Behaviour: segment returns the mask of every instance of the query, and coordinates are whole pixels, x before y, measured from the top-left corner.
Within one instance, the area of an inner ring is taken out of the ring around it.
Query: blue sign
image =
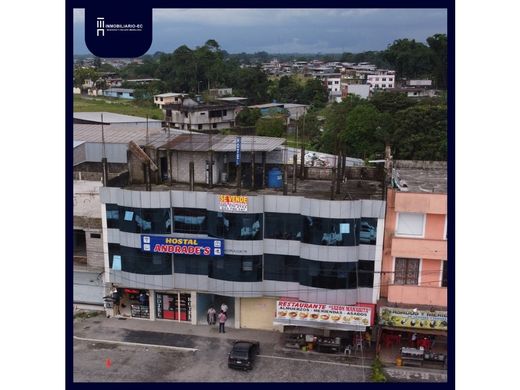
[[[163,253],[202,256],[224,256],[224,240],[217,239],[185,238],[166,236],[161,236],[141,235],[141,247],[142,251],[153,253]]]
[[[241,149],[241,137],[236,137],[236,166],[240,165]]]

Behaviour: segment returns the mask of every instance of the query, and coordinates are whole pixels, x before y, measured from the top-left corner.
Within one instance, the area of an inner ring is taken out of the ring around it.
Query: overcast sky
[[[425,42],[426,38],[436,33],[447,33],[447,11],[442,9],[202,9],[155,9],[153,15],[153,43],[148,53],[153,55],[156,51],[171,52],[183,44],[191,48],[202,45],[209,39],[215,39],[223,49],[231,53],[266,51],[270,53],[324,53],[361,52],[371,50],[383,50],[396,39],[405,38]],[[89,53],[84,42],[84,11],[77,9],[74,14],[74,54],[85,54]]]

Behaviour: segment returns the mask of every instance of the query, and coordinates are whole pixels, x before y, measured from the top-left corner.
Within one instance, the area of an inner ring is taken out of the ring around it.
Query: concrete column
[[[191,324],[193,325],[197,325],[197,292],[195,291],[191,291]]]
[[[234,325],[235,329],[239,329],[241,326],[241,321],[240,316],[241,310],[240,306],[241,298],[237,297],[235,297],[235,310],[234,317],[235,322]]]
[[[156,315],[155,296],[155,291],[153,290],[149,290],[149,302],[150,320],[156,321]]]

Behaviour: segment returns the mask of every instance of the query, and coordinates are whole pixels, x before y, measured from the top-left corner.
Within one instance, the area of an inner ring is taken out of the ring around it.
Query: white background
[[[65,269],[65,139],[64,134],[65,106],[65,37],[64,2],[35,2],[3,2],[0,9],[2,46],[0,63],[2,120],[0,124],[2,147],[0,158],[2,177],[2,290],[2,388],[18,388],[63,389],[65,381]],[[518,67],[518,14],[510,5],[516,2],[501,0],[490,2],[456,0],[456,250],[457,258],[456,301],[456,380],[458,388],[513,388],[517,385],[518,359],[517,330],[518,307],[517,302],[519,271],[519,190],[519,87],[507,82],[506,75]],[[489,312],[507,320],[499,323],[488,316]]]

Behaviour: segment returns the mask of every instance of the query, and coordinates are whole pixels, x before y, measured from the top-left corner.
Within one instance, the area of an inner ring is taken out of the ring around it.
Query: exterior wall
[[[386,75],[378,74],[376,75],[367,75],[367,83],[371,85],[371,90],[376,89],[381,89],[394,88],[395,84],[395,75]]]
[[[191,123],[191,130],[204,130],[221,129],[234,127],[235,119],[235,107],[230,107],[226,109],[226,116],[210,118],[209,115],[210,110],[206,109],[189,113],[187,117],[183,111],[176,110],[172,110],[171,115],[171,122],[174,123],[175,127],[181,128],[187,129]],[[201,129],[198,128],[199,125],[203,125]],[[213,124],[217,124],[214,129]]]
[[[189,182],[189,164],[192,157],[192,153],[186,152],[172,152],[172,172],[173,180],[179,182]],[[193,153],[195,179],[195,183],[206,183],[206,161],[209,161],[209,153]],[[217,183],[220,177],[220,170],[218,164],[215,162],[213,169],[213,183]],[[214,153],[214,161],[216,159],[216,155]]]
[[[447,306],[447,288],[441,287],[442,275],[442,261],[448,259],[447,252],[447,242],[445,238],[447,203],[447,194],[404,193],[391,189],[388,190],[381,281],[381,297],[385,297],[390,302],[408,304],[424,305]],[[424,238],[396,237],[397,217],[399,212],[409,212],[425,214]],[[418,285],[394,285],[395,257],[406,258],[413,258],[420,259],[420,271]]]
[[[354,94],[359,96],[364,99],[368,98],[370,91],[370,86],[365,84],[353,84],[347,86],[347,93],[350,94]]]
[[[361,259],[374,261],[374,271],[378,272],[381,268],[385,202],[376,200],[336,201],[309,199],[298,196],[285,196],[266,195],[248,197],[248,214],[271,212],[298,214],[324,218],[378,218],[378,233],[375,245],[339,246],[329,246],[309,244],[298,241],[268,239],[247,241],[225,240],[225,255],[263,255],[264,253],[299,256],[308,261],[347,262],[356,262]],[[375,273],[373,287],[361,287],[346,289],[330,289],[305,286],[298,283],[263,279],[253,282],[241,282],[215,279],[205,275],[177,274],[174,269],[172,275],[142,275],[108,269],[108,254],[105,258],[105,268],[111,283],[123,283],[127,287],[147,289],[187,289],[203,292],[244,298],[249,297],[263,298],[267,295],[272,297],[274,291],[278,291],[280,296],[293,297],[304,301],[351,305],[361,302],[375,304],[377,300],[379,279]],[[213,193],[180,191],[162,191],[158,192],[132,191],[104,186],[101,190],[101,203],[111,203],[129,207],[142,208],[162,208],[173,207],[205,209],[211,211],[219,211],[218,195]],[[127,247],[140,248],[140,234],[123,232],[117,229],[107,229],[105,220],[103,224],[106,240],[105,253],[109,243],[117,243]],[[181,237],[194,237],[189,234],[174,233]],[[208,237],[199,233],[196,237]],[[246,320],[248,307],[246,302]]]
[[[93,268],[104,269],[103,241],[102,236],[102,231],[99,229],[93,229],[91,230],[85,230],[86,238],[87,264],[88,267]],[[98,238],[94,238],[90,236],[93,234],[98,234],[101,236]]]
[[[276,310],[276,298],[242,298],[240,301],[240,318],[241,328],[263,329],[268,330],[273,330],[273,322]]]

